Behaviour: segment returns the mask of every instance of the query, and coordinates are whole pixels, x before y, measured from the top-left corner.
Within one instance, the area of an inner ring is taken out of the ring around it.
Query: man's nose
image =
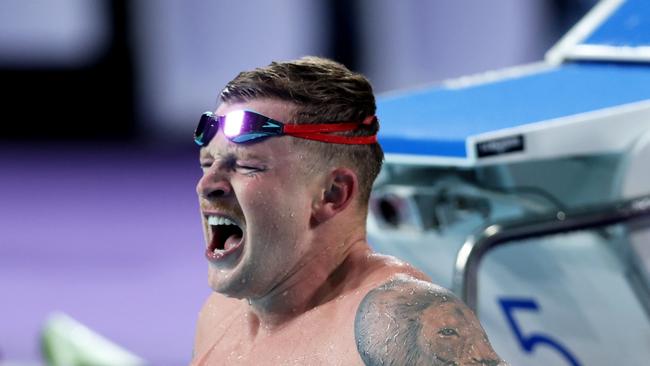
[[[224,175],[211,169],[206,171],[198,182],[196,187],[197,193],[200,197],[208,199],[215,199],[228,196],[232,191],[232,187]]]

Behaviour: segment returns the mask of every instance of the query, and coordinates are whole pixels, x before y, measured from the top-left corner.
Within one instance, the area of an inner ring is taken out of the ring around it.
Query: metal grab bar
[[[513,241],[610,225],[642,218],[650,218],[650,195],[608,204],[593,206],[541,215],[531,218],[498,222],[489,225],[475,234],[469,236],[457,254],[452,281],[452,289],[475,313],[477,312],[478,270],[481,260],[488,251]],[[647,300],[650,296],[644,296],[641,300],[646,310],[650,312],[650,304]]]

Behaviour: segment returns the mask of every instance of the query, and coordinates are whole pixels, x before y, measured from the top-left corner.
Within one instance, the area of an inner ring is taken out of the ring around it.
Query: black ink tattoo
[[[367,366],[382,365],[386,366],[419,365],[487,365],[492,366],[505,365],[492,349],[480,324],[471,311],[451,292],[435,285],[406,276],[398,276],[368,293],[362,301],[357,311],[355,319],[355,336],[358,351]]]

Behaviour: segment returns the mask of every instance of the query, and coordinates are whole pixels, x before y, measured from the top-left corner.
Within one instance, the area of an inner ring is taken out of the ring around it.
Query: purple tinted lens
[[[194,139],[197,145],[202,146],[206,146],[216,134],[221,126],[223,128],[224,134],[229,140],[238,143],[243,143],[252,141],[271,136],[277,136],[282,134],[282,123],[251,111],[240,110],[238,111],[233,111],[223,116],[216,117],[210,112],[206,112],[202,115],[194,135]]]
[[[218,123],[211,112],[205,112],[201,117],[198,125],[195,131],[194,136],[195,143],[200,146],[204,146],[207,145],[217,132],[218,128]]]
[[[223,117],[223,131],[227,138],[232,138],[239,136],[243,132],[248,132],[251,126],[249,112],[241,110],[235,111],[229,113]]]
[[[273,120],[267,117],[252,111],[240,110],[228,113],[227,116],[219,117],[223,125],[224,134],[232,141],[238,143],[252,142],[252,141],[271,136],[282,135],[282,123]]]

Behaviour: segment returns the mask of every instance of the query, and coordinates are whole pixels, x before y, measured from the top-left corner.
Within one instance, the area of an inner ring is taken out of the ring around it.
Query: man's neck
[[[314,243],[316,250],[297,266],[280,285],[272,290],[262,298],[249,300],[248,317],[252,332],[257,333],[254,328],[258,327],[269,334],[281,329],[297,317],[313,308],[328,302],[342,295],[350,285],[344,279],[356,268],[355,264],[367,257],[372,252],[365,239],[365,230],[362,226],[354,234],[342,239],[336,238],[327,242]]]

